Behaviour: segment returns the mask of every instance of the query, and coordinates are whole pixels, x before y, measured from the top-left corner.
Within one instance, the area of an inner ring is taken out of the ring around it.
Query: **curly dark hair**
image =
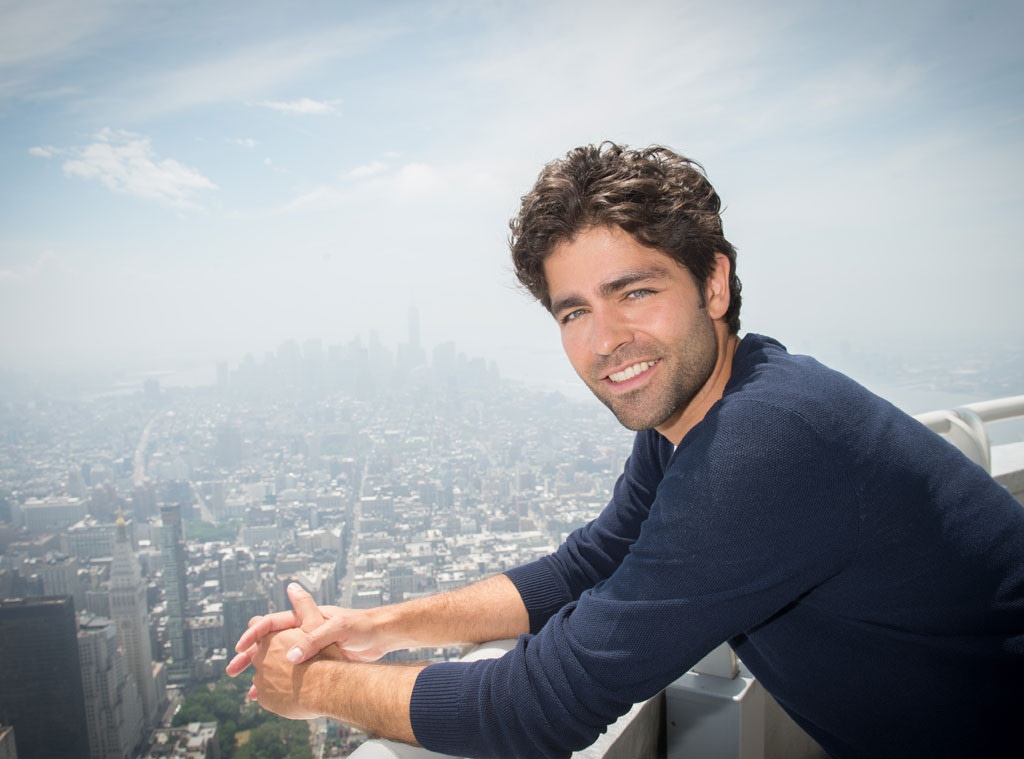
[[[724,254],[730,262],[730,305],[724,317],[732,334],[738,333],[740,325],[741,283],[736,274],[736,249],[723,237],[719,198],[700,164],[659,145],[635,151],[611,142],[576,148],[544,167],[530,192],[522,198],[519,214],[511,221],[510,244],[516,275],[522,285],[550,311],[551,303],[543,263],[559,243],[572,241],[583,230],[603,226],[618,226],[640,243],[663,252],[687,268],[699,286],[705,283],[713,270],[716,252]]]

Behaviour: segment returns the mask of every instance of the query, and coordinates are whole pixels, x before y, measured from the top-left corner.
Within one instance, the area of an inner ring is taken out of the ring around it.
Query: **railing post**
[[[973,461],[983,467],[987,472],[991,472],[991,465],[987,434],[983,423],[977,415],[965,408],[946,410],[937,413],[944,423],[944,428],[940,432],[952,444]]]
[[[953,412],[970,431],[974,442],[977,447],[980,460],[973,459],[991,473],[991,448],[986,426],[979,414],[969,407],[964,406],[955,408]]]

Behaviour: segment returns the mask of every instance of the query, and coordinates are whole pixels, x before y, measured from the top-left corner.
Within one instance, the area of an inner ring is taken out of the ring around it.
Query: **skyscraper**
[[[136,690],[134,679],[129,675],[122,652],[118,649],[115,623],[109,619],[84,614],[79,617],[78,640],[90,754],[92,759],[131,759],[135,754],[134,749],[142,744],[145,735],[142,704]]]
[[[14,727],[18,755],[22,757],[46,757],[50,759],[89,759],[89,746],[74,606],[70,596],[0,600],[0,723]]]
[[[409,344],[414,351],[420,350],[420,326],[418,309],[414,306],[409,308],[408,313],[408,338]]]
[[[168,618],[167,631],[171,658],[168,664],[168,678],[171,682],[182,683],[191,679],[191,648],[185,622],[187,601],[186,564],[181,508],[177,503],[161,506],[160,546],[163,562],[163,579]]]
[[[426,363],[426,355],[421,345],[419,313],[417,307],[411,307],[408,311],[407,317],[408,331],[408,342],[398,345],[397,368],[401,371],[409,371]]]
[[[127,535],[127,527],[123,516],[119,516],[117,522],[117,534],[115,539],[110,581],[110,614],[116,624],[118,644],[124,653],[127,668],[142,704],[143,718],[148,728],[154,726],[160,700],[158,696],[153,675],[153,661],[151,641],[149,631],[146,587],[142,580],[140,569]]]

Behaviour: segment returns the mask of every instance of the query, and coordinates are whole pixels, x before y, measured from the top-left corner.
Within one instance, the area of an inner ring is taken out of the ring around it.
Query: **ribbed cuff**
[[[520,594],[529,614],[530,632],[535,634],[542,628],[549,618],[571,600],[566,589],[549,565],[550,557],[543,558],[511,569],[503,573],[513,582]]]
[[[466,680],[474,679],[471,665],[455,662],[443,662],[429,665],[420,672],[414,685],[410,705],[410,720],[416,740],[425,748],[439,753],[461,755],[473,755],[481,747],[480,721],[466,719],[462,714],[463,699],[473,688]]]

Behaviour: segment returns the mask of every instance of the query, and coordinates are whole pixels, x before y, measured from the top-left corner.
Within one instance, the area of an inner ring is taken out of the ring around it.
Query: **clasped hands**
[[[376,642],[378,637],[368,613],[330,606],[318,607],[312,596],[296,583],[292,583],[286,588],[294,611],[277,612],[253,618],[236,645],[237,654],[226,667],[226,673],[234,678],[252,664],[256,671],[248,696],[265,708],[282,716],[295,719],[310,719],[321,715],[310,707],[311,695],[303,680],[309,663],[319,660],[366,662],[378,659],[388,652]]]

